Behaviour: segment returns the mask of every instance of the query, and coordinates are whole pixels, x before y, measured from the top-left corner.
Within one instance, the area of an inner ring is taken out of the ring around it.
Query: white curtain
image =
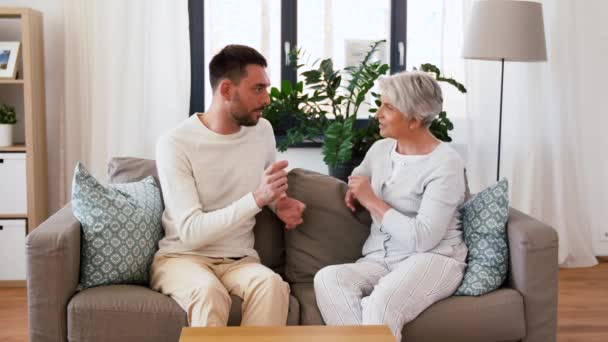
[[[580,1],[570,0],[544,0],[543,4],[548,60],[540,63],[505,62],[504,81],[501,176],[508,178],[511,189],[511,205],[554,227],[559,235],[559,264],[566,267],[590,266],[596,264],[594,248],[599,254],[605,246],[600,243],[600,232],[606,229],[607,221],[604,217],[607,201],[603,198],[608,192],[608,160],[605,156],[608,145],[608,135],[603,132],[607,126],[608,111],[602,99],[606,99],[604,82],[608,77],[608,72],[604,65],[608,57],[608,24],[602,17],[608,10],[608,2],[599,0]],[[456,142],[465,143],[469,179],[473,191],[480,191],[495,181],[496,169],[500,80],[500,61],[461,60],[460,56],[462,45],[462,35],[473,0],[458,1],[445,1],[446,13],[444,32],[444,68],[462,79],[469,91],[464,102],[466,117],[457,121]]]
[[[60,124],[62,167],[62,203],[69,201],[72,174],[76,161],[80,160],[101,180],[105,180],[106,166],[109,159],[116,156],[130,156],[154,158],[155,142],[160,135],[188,116],[190,92],[190,62],[188,9],[186,0],[128,0],[63,0],[64,18],[65,79],[63,108],[64,112]]]

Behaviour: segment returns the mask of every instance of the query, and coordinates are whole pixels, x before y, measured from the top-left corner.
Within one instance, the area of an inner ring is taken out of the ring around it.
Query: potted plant
[[[0,104],[0,146],[11,146],[13,138],[13,126],[17,121],[14,107],[4,104]]]
[[[286,138],[277,144],[279,151],[284,151],[290,146],[306,141],[319,142],[322,146],[323,160],[328,166],[330,175],[344,180],[361,161],[373,143],[380,138],[377,119],[370,117],[365,123],[357,122],[357,115],[369,92],[374,98],[376,105],[380,106],[379,95],[371,91],[375,81],[389,70],[389,66],[381,61],[373,61],[372,57],[384,40],[380,40],[373,43],[363,59],[358,65],[347,67],[342,70],[334,70],[332,58],[321,60],[317,67],[303,72],[304,80],[293,87],[289,81],[283,81],[281,89],[273,88],[270,93],[271,101],[264,114],[274,125],[282,126],[289,120]],[[441,141],[450,141],[449,132],[454,127],[443,111],[431,125],[430,130]],[[434,73],[437,81],[450,83],[463,92],[467,92],[463,85],[450,78],[444,78],[437,67],[430,64],[423,64],[419,70]],[[303,66],[296,63],[301,51],[297,50],[292,53],[292,66],[298,69]],[[372,107],[368,112],[372,115],[378,110]],[[312,94],[304,94],[304,89],[311,90]]]

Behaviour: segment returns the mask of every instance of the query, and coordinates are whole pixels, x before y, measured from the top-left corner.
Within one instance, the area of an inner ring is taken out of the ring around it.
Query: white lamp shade
[[[504,58],[505,61],[547,61],[542,6],[539,2],[499,0],[486,0],[474,2],[467,31],[464,40],[463,57],[469,59],[500,60]]]

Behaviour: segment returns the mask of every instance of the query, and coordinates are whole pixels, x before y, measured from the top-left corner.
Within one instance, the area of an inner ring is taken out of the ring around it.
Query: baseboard
[[[26,287],[26,280],[0,280],[0,288],[13,288]]]

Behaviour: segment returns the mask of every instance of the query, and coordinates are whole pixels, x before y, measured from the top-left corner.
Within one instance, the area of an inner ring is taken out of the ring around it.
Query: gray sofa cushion
[[[262,263],[275,271],[282,276],[284,276],[285,253],[284,236],[284,231],[283,226],[278,218],[269,210],[266,208],[256,216],[256,226],[254,227],[255,243],[254,247],[258,252]],[[108,165],[108,183],[125,183],[138,181],[148,176],[153,176],[159,185],[156,164],[154,160],[129,157],[117,157],[111,159]]]
[[[484,342],[491,341],[513,341],[520,340],[525,334],[523,299],[517,291],[505,288],[494,291],[479,297],[463,297],[453,296],[432,305],[403,329],[403,341],[413,342],[418,341]],[[301,315],[301,325],[320,325],[324,323],[316,304],[313,283],[308,283],[292,284],[292,294],[300,301]]]
[[[285,258],[284,225],[270,209],[264,208],[261,212],[256,215],[256,224],[254,228],[254,235],[255,239],[254,248],[258,253],[261,263],[268,267],[280,275],[285,279]]]
[[[502,288],[478,297],[462,296],[453,296],[434,304],[417,317],[412,323],[405,326],[403,332],[403,336],[407,337],[407,341],[451,341],[455,342],[496,341],[518,341],[526,335],[523,299],[520,293],[512,289]],[[437,322],[441,322],[441,328],[437,329]]]
[[[187,320],[185,312],[169,297],[145,287],[133,285],[111,285],[91,288],[78,293],[73,297],[68,305],[68,341],[113,341],[118,342],[125,341],[178,341],[182,326],[187,326]]]
[[[73,341],[178,341],[182,326],[187,326],[187,320],[186,313],[169,297],[145,287],[132,285],[113,285],[92,288],[79,292],[73,297],[68,305],[68,340]],[[241,320],[242,299],[232,295],[232,304],[229,320],[229,325],[239,325]],[[290,296],[288,319],[288,325],[298,325],[300,306],[295,296]]]
[[[300,325],[324,325],[325,323],[316,303],[316,300],[313,283],[297,283],[291,285],[292,294],[297,298],[300,305]]]
[[[108,164],[108,183],[125,183],[139,181],[149,176],[153,176],[157,184],[160,184],[155,161],[153,160],[129,157],[115,157],[110,160]]]
[[[303,216],[304,222],[298,228],[286,231],[285,236],[286,258],[286,279],[291,283],[312,282],[315,274],[319,269],[327,265],[354,262],[361,256],[361,249],[370,232],[371,219],[368,212],[363,210],[354,214],[345,206],[344,197],[347,187],[345,183],[333,177],[302,169],[294,169],[288,175],[288,195],[305,203],[307,207]]]

